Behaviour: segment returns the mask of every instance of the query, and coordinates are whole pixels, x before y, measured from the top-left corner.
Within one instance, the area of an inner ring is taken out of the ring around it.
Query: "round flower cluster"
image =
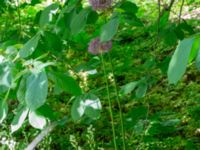
[[[97,11],[98,10],[104,10],[111,7],[113,1],[111,0],[89,0],[90,5],[92,6],[93,10]]]
[[[112,41],[105,42],[101,43],[103,42],[100,42],[100,38],[98,37],[93,39],[92,39],[89,44],[88,51],[92,54],[96,55],[97,54],[108,52],[109,52],[112,47]]]

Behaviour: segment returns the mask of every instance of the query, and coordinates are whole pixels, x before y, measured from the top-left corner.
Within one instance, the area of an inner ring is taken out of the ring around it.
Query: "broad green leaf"
[[[41,59],[43,57],[47,56],[46,55],[45,53],[42,57],[41,55],[41,58],[38,57],[38,58],[33,60],[31,59],[24,62],[24,66],[32,66],[30,70],[32,72],[36,74],[41,72],[47,67],[51,65],[55,65],[55,63],[53,62],[42,62],[37,60]]]
[[[164,14],[161,16],[159,26],[161,29],[165,27],[167,24],[169,19],[170,13],[169,11],[164,11]]]
[[[43,117],[47,118],[51,120],[55,120],[56,118],[56,116],[54,112],[50,106],[46,104],[43,105],[35,111],[38,115],[45,116]]]
[[[133,3],[129,1],[123,1],[123,2],[120,7],[122,9],[127,13],[134,14],[138,11],[138,8],[135,3]]]
[[[171,120],[167,120],[160,123],[164,126],[172,126],[177,125],[181,122],[180,119],[169,119]]]
[[[189,33],[190,35],[195,34],[195,32],[193,26],[188,24],[187,22],[183,22],[181,23],[180,23],[179,27],[185,32]]]
[[[102,26],[100,38],[101,42],[105,42],[111,40],[113,37],[117,32],[117,31],[119,24],[119,20],[116,16],[116,18],[113,18],[106,23],[106,24]]]
[[[21,102],[24,102],[25,100],[26,85],[26,78],[24,77],[23,76],[20,82],[19,87],[17,91],[17,100]]]
[[[125,85],[121,88],[120,93],[122,95],[126,95],[130,93],[137,87],[138,83],[138,81],[133,81],[135,82],[131,82]]]
[[[24,121],[26,118],[28,114],[29,109],[25,106],[24,105],[21,109],[21,110],[18,111],[13,120],[11,124],[11,131],[12,133],[16,131],[21,127],[24,122]]]
[[[76,3],[75,3],[71,5],[66,5],[61,11],[57,19],[56,23],[57,25],[59,21],[63,18],[64,18],[64,15],[73,11],[76,6]]]
[[[34,61],[33,64],[32,62],[33,68],[30,69],[32,72],[37,74],[38,73],[42,71],[47,67],[52,65],[56,65],[55,64],[54,62],[45,62],[45,63],[40,61],[36,61],[38,60]]]
[[[196,67],[200,72],[200,51],[199,51],[196,58],[195,63]]]
[[[170,84],[175,84],[180,80],[184,73],[185,73],[189,58],[189,57],[194,40],[194,37],[190,37],[192,38],[183,39],[185,40],[180,41],[173,55],[169,64],[168,73],[168,79]]]
[[[43,129],[46,125],[47,123],[47,119],[46,121],[45,117],[39,115],[35,112],[34,111],[30,111],[29,114],[28,118],[29,120],[30,125],[35,128],[39,129]]]
[[[0,124],[3,122],[7,115],[8,111],[8,107],[7,103],[2,100],[0,100]]]
[[[97,12],[95,11],[91,11],[88,15],[87,24],[95,24],[98,19],[99,16]]]
[[[125,21],[124,19],[125,23],[127,23],[133,26],[139,27],[143,27],[144,25],[142,21],[135,15],[129,14],[125,14],[124,17]]]
[[[12,77],[12,69],[10,64],[6,62],[2,62],[4,63],[0,63],[0,87],[1,87],[6,90],[7,90],[7,89],[12,87],[13,78]]]
[[[133,126],[136,125],[139,120],[141,120],[145,119],[148,111],[148,108],[144,106],[139,106],[135,107],[130,110],[129,111],[126,115],[125,119],[125,123],[127,127],[131,128],[135,127]]]
[[[78,99],[77,97],[73,103],[73,104],[71,108],[71,115],[73,120],[76,121],[80,119],[84,114],[85,111],[84,100],[82,100],[79,96]]]
[[[190,55],[189,59],[189,63],[191,63],[196,57],[200,49],[200,38],[198,37],[196,38],[195,38],[193,43]]]
[[[35,50],[37,46],[40,39],[40,34],[37,34],[33,37],[20,49],[19,54],[21,58],[25,58],[31,55]]]
[[[159,34],[159,35],[164,41],[166,45],[171,46],[177,44],[177,41],[178,39],[175,32],[174,31],[174,26],[173,25],[171,26],[161,30]]]
[[[41,106],[45,103],[48,91],[48,80],[45,71],[43,71],[37,74],[33,74],[33,73],[29,76],[27,78],[26,85],[26,89],[25,100],[28,108],[32,109],[30,110],[35,110]]]
[[[85,113],[88,117],[89,117],[93,119],[95,119],[99,118],[101,109],[102,109],[101,103],[99,98],[93,95],[89,95],[91,96],[88,96],[84,103],[85,103],[85,108],[86,106]]]
[[[77,34],[85,27],[87,20],[88,15],[90,11],[90,9],[86,8],[87,9],[83,9],[76,15],[75,16],[72,20],[70,25],[71,33],[72,34]]]
[[[43,35],[44,43],[45,48],[51,51],[53,50],[56,53],[62,49],[62,41],[56,34],[49,32],[44,32],[44,37]]]
[[[83,95],[82,95],[76,98],[74,102],[73,103],[71,110],[71,115],[73,120],[76,121],[80,119],[81,119],[81,118],[84,114],[88,117],[93,119],[97,119],[99,117],[101,108],[102,108],[101,103],[99,99],[99,98],[92,94],[85,94]]]
[[[147,131],[146,131],[148,135],[167,135],[171,133],[173,133],[177,131],[177,127],[176,127],[180,122],[180,120],[178,119],[169,119],[171,120],[166,120],[161,122],[157,121],[150,122],[152,123],[151,124]]]
[[[50,5],[43,10],[41,14],[39,22],[40,26],[44,26],[48,24],[48,23],[52,21],[53,17],[53,13],[54,15],[56,13],[59,6],[57,3],[54,3]]]
[[[147,83],[143,83],[143,82],[139,84],[137,89],[136,90],[136,96],[137,98],[141,98],[145,96],[147,89],[148,85],[147,87]]]
[[[80,87],[73,78],[69,76],[62,73],[51,72],[50,74],[49,74],[52,80],[54,81],[55,85],[56,88],[59,89],[60,92],[64,91],[65,92],[69,92],[70,94],[77,95],[75,96],[81,95],[82,92]]]
[[[162,62],[158,64],[158,67],[161,69],[162,73],[166,75],[167,73],[169,64],[171,57],[167,56]]]
[[[180,25],[181,24],[177,25],[174,29],[174,31],[176,35],[179,40],[183,40],[185,35],[185,34],[182,29]]]

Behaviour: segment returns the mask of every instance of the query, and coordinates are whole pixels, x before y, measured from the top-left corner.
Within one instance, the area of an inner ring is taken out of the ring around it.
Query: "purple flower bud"
[[[98,10],[104,10],[111,7],[113,1],[111,0],[89,0],[90,5],[92,6],[93,10],[97,11]]]
[[[88,51],[92,54],[96,55],[102,53],[109,52],[112,47],[112,41],[110,41],[102,43],[100,42],[100,38],[98,37],[93,39],[92,39],[89,44]]]

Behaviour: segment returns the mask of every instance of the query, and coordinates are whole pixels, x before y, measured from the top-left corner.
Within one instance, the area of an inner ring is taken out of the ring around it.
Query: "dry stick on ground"
[[[34,150],[35,148],[47,135],[58,125],[58,121],[57,121],[55,122],[54,122],[47,127],[33,140],[25,149],[26,150]]]

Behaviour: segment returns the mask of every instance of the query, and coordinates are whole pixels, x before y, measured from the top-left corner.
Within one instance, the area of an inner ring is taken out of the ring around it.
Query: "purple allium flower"
[[[89,0],[90,5],[92,6],[93,10],[97,11],[98,10],[104,10],[111,7],[113,0]]]
[[[96,55],[97,54],[108,52],[109,52],[112,47],[112,41],[110,41],[102,43],[100,42],[100,38],[98,37],[93,39],[92,39],[89,44],[88,51],[92,54]]]

